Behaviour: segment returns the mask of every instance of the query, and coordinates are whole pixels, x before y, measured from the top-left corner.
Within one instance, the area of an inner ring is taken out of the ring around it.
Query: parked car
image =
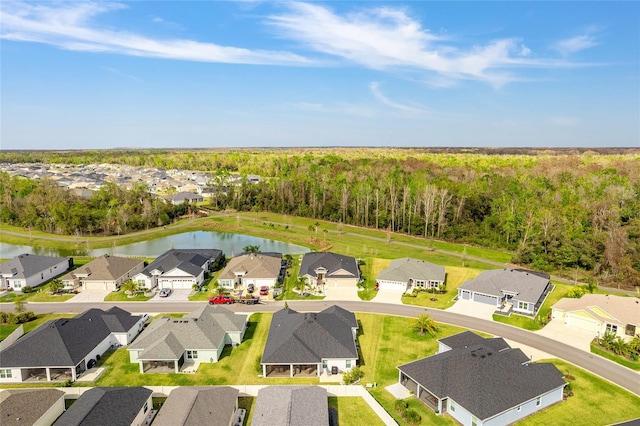
[[[254,284],[249,284],[247,287],[247,292],[249,293],[253,293],[255,289]]]
[[[228,295],[220,294],[216,296],[209,298],[209,304],[231,304],[235,302],[235,299]]]
[[[268,295],[269,293],[269,287],[267,286],[262,286],[260,289],[260,295]]]
[[[159,297],[168,297],[171,293],[172,290],[169,288],[162,288],[159,293]]]

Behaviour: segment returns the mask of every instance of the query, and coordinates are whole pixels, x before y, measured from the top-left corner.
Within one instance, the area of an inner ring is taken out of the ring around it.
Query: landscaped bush
[[[403,417],[404,417],[408,407],[408,403],[405,400],[397,399],[395,403],[395,407],[394,407],[397,413]]]
[[[586,292],[584,288],[580,286],[576,286],[571,289],[566,293],[566,297],[571,298],[579,298],[583,296]]]
[[[343,381],[345,385],[347,385],[355,383],[361,379],[364,375],[364,372],[358,367],[354,367],[349,371],[345,373],[343,373]]]
[[[421,417],[418,412],[417,412],[413,410],[407,410],[404,414],[403,418],[410,424],[413,425],[417,425],[421,423]]]
[[[26,311],[16,315],[14,318],[14,323],[17,324],[22,324],[33,320],[37,317],[36,316],[33,311]]]
[[[11,312],[8,312],[0,311],[0,323],[7,324],[15,324],[14,320],[15,314]]]
[[[25,286],[21,288],[22,293],[27,294],[33,292],[33,288],[29,286]]]

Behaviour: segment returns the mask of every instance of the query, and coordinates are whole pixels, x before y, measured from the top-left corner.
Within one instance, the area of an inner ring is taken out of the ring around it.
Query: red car
[[[262,286],[260,289],[260,295],[268,295],[269,293],[269,287],[267,286]]]
[[[209,298],[209,304],[231,304],[235,302],[234,298],[230,296],[222,294]]]

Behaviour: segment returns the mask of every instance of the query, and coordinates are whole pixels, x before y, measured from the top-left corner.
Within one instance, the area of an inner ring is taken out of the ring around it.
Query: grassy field
[[[154,297],[152,295],[146,296],[141,292],[136,293],[134,296],[129,296],[122,289],[116,292],[110,292],[104,299],[104,301],[109,302],[140,302],[149,300]]]
[[[482,271],[478,269],[462,267],[446,266],[446,294],[435,294],[427,292],[419,292],[416,297],[409,295],[403,295],[402,300],[403,304],[429,307],[439,309],[445,309],[452,306],[455,302],[454,300],[457,295],[457,289],[461,284],[478,276]]]
[[[372,426],[383,426],[384,422],[379,418],[362,397],[328,397],[328,403],[330,408],[335,408],[338,413],[338,424],[341,426],[359,426],[363,425]]]

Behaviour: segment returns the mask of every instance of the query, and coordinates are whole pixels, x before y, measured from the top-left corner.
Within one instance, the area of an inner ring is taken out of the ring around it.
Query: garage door
[[[593,332],[594,334],[598,332],[598,322],[591,318],[586,316],[588,314],[584,314],[585,316],[578,314],[570,313],[566,315],[566,324],[583,330]]]
[[[497,297],[474,293],[473,297],[473,301],[491,305],[493,306],[497,306]]]
[[[402,283],[387,281],[377,281],[379,284],[379,288],[383,290],[392,290],[397,291],[404,292],[406,288],[406,283]]]
[[[471,299],[471,295],[470,291],[466,290],[461,290],[461,299],[465,300],[469,300]]]
[[[193,281],[188,281],[176,280],[174,281],[162,281],[159,285],[160,288],[181,289],[191,289],[193,285]]]
[[[83,286],[83,291],[103,291],[108,290],[110,291],[115,290],[115,285],[108,285],[107,283],[103,282],[97,282],[93,281],[95,282],[85,282]]]

